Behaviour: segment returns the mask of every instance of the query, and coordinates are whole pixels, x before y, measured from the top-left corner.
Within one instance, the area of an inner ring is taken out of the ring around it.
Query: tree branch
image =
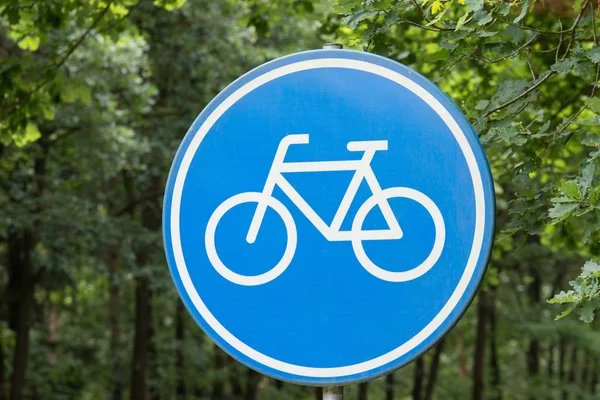
[[[482,116],[487,117],[492,114],[511,105],[529,94],[539,87],[543,83],[556,73],[555,71],[549,71],[547,74],[528,89],[519,95],[512,99],[508,101],[489,111]]]

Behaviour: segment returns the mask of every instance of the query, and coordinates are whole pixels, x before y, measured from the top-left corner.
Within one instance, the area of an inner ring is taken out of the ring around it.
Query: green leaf
[[[567,59],[565,60],[559,61],[552,65],[551,68],[554,71],[560,73],[566,73],[571,71],[576,64],[576,61],[572,59]]]
[[[465,0],[465,3],[467,7],[467,11],[470,12],[475,12],[480,10],[483,9],[484,4],[484,0]]]
[[[457,22],[456,26],[455,31],[459,31],[460,29],[464,24],[469,15],[469,12],[466,12]]]
[[[587,56],[592,62],[597,64],[600,63],[600,46],[595,46],[587,52]]]
[[[483,11],[482,11],[475,13],[474,18],[479,26],[483,26],[487,24],[493,20],[493,19],[492,15]]]
[[[578,305],[574,304],[568,308],[561,313],[555,317],[555,320],[559,320],[565,317],[571,313],[575,308]]]
[[[35,51],[39,48],[40,41],[40,37],[38,36],[26,35],[18,42],[18,46],[22,49],[24,50]]]
[[[475,107],[476,110],[482,110],[486,109],[490,102],[488,101],[490,100],[482,100],[478,102],[478,103]]]
[[[575,11],[579,11],[581,8],[584,0],[575,0],[572,5],[573,10]]]
[[[352,29],[356,29],[361,22],[368,19],[379,15],[380,11],[374,10],[369,11],[357,13],[353,13],[342,19],[342,20],[348,27]]]
[[[154,3],[155,6],[164,8],[168,11],[172,11],[178,8],[180,8],[185,4],[187,0],[155,0]]]
[[[55,114],[54,110],[50,107],[44,107],[42,111],[43,115],[46,120],[54,120],[55,116]]]
[[[335,13],[344,14],[350,13],[352,10],[361,5],[362,0],[339,0],[335,2],[333,6],[333,10]]]
[[[590,162],[583,168],[581,177],[579,180],[579,190],[582,195],[586,195],[591,185],[594,176],[595,168],[595,162]]]
[[[582,275],[585,277],[593,277],[595,278],[600,277],[600,264],[593,260],[588,260],[584,265],[582,269]]]
[[[575,293],[571,290],[567,291],[569,292],[562,291],[549,300],[548,299],[548,303],[553,304],[558,304],[571,303],[577,301],[575,295]]]
[[[555,203],[553,207],[549,210],[549,217],[553,219],[553,225],[567,218],[570,214],[578,208],[579,204],[578,202],[561,202],[559,203]]]
[[[41,137],[41,133],[36,125],[30,122],[28,122],[25,129],[21,132],[13,135],[13,140],[17,146],[22,147],[30,143],[37,141]]]
[[[577,182],[576,180],[569,180],[562,185],[560,189],[562,193],[563,193],[570,198],[576,199],[580,199],[581,197]]]
[[[600,98],[599,98],[593,97],[595,98],[590,99],[589,104],[588,103],[589,108],[595,112],[595,113],[600,114]]]
[[[590,323],[594,320],[596,307],[594,302],[588,302],[582,306],[579,310],[580,320],[586,323]]]
[[[527,12],[529,4],[529,0],[524,0],[522,3],[521,11],[519,15],[515,18],[514,23],[517,23],[521,21],[525,16]]]

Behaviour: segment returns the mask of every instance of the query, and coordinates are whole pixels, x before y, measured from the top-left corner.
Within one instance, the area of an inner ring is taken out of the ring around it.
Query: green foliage
[[[593,260],[590,260],[585,263],[579,276],[573,281],[568,283],[573,289],[566,292],[562,291],[547,302],[551,304],[567,304],[568,308],[556,317],[559,319],[569,315],[572,311],[577,310],[582,321],[589,323],[594,320],[595,312],[600,306],[599,302],[600,282],[600,264]]]

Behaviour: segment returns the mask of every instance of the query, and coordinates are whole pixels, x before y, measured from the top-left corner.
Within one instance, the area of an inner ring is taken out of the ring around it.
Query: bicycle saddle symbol
[[[268,283],[283,273],[290,264],[294,256],[297,243],[297,233],[294,220],[289,210],[272,195],[275,186],[279,187],[325,238],[329,241],[350,241],[356,257],[361,265],[376,278],[391,282],[404,282],[418,278],[430,270],[440,257],[445,243],[445,227],[444,220],[438,207],[432,200],[420,191],[406,187],[395,187],[382,189],[370,164],[376,152],[387,150],[388,141],[356,141],[347,143],[347,150],[355,152],[363,152],[363,158],[356,160],[302,162],[284,162],[288,147],[295,144],[309,144],[309,134],[293,134],[285,137],[280,142],[262,192],[247,192],[234,195],[218,206],[209,219],[206,229],[205,244],[208,257],[215,270],[226,279],[239,285],[254,286]],[[236,273],[223,264],[215,249],[215,234],[218,223],[225,213],[234,207],[245,203],[257,203],[256,210],[250,224],[246,239],[248,243],[254,243],[260,229],[267,207],[271,207],[283,220],[287,233],[287,244],[282,258],[273,268],[262,274],[249,276]],[[435,237],[433,247],[427,258],[419,265],[407,271],[394,272],[380,268],[368,258],[363,247],[363,241],[395,240],[403,238],[403,233],[388,201],[392,198],[403,198],[415,201],[425,208],[432,218],[435,229]],[[327,225],[284,177],[282,173],[321,172],[326,171],[355,171],[353,176],[331,223]],[[363,180],[365,180],[373,194],[359,208],[349,231],[342,231],[341,226]],[[389,228],[377,230],[363,230],[362,225],[367,215],[377,204]]]

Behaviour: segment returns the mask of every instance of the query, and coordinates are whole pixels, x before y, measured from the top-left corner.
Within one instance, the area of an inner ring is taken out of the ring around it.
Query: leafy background
[[[465,316],[444,340],[413,364],[385,377],[345,388],[347,399],[597,399],[600,345],[594,313],[600,306],[600,190],[598,160],[600,153],[600,99],[597,95],[600,61],[596,23],[599,3],[591,0],[277,0],[43,0],[2,0],[0,10],[0,399],[205,399],[218,400],[321,399],[321,390],[274,381],[239,365],[211,344],[185,312],[168,275],[161,244],[161,204],[166,174],[182,136],[203,106],[233,79],[261,63],[292,52],[319,48],[328,41],[389,57],[415,69],[439,85],[469,117],[484,146],[493,171],[497,202],[497,232],[492,260],[481,289]]]

